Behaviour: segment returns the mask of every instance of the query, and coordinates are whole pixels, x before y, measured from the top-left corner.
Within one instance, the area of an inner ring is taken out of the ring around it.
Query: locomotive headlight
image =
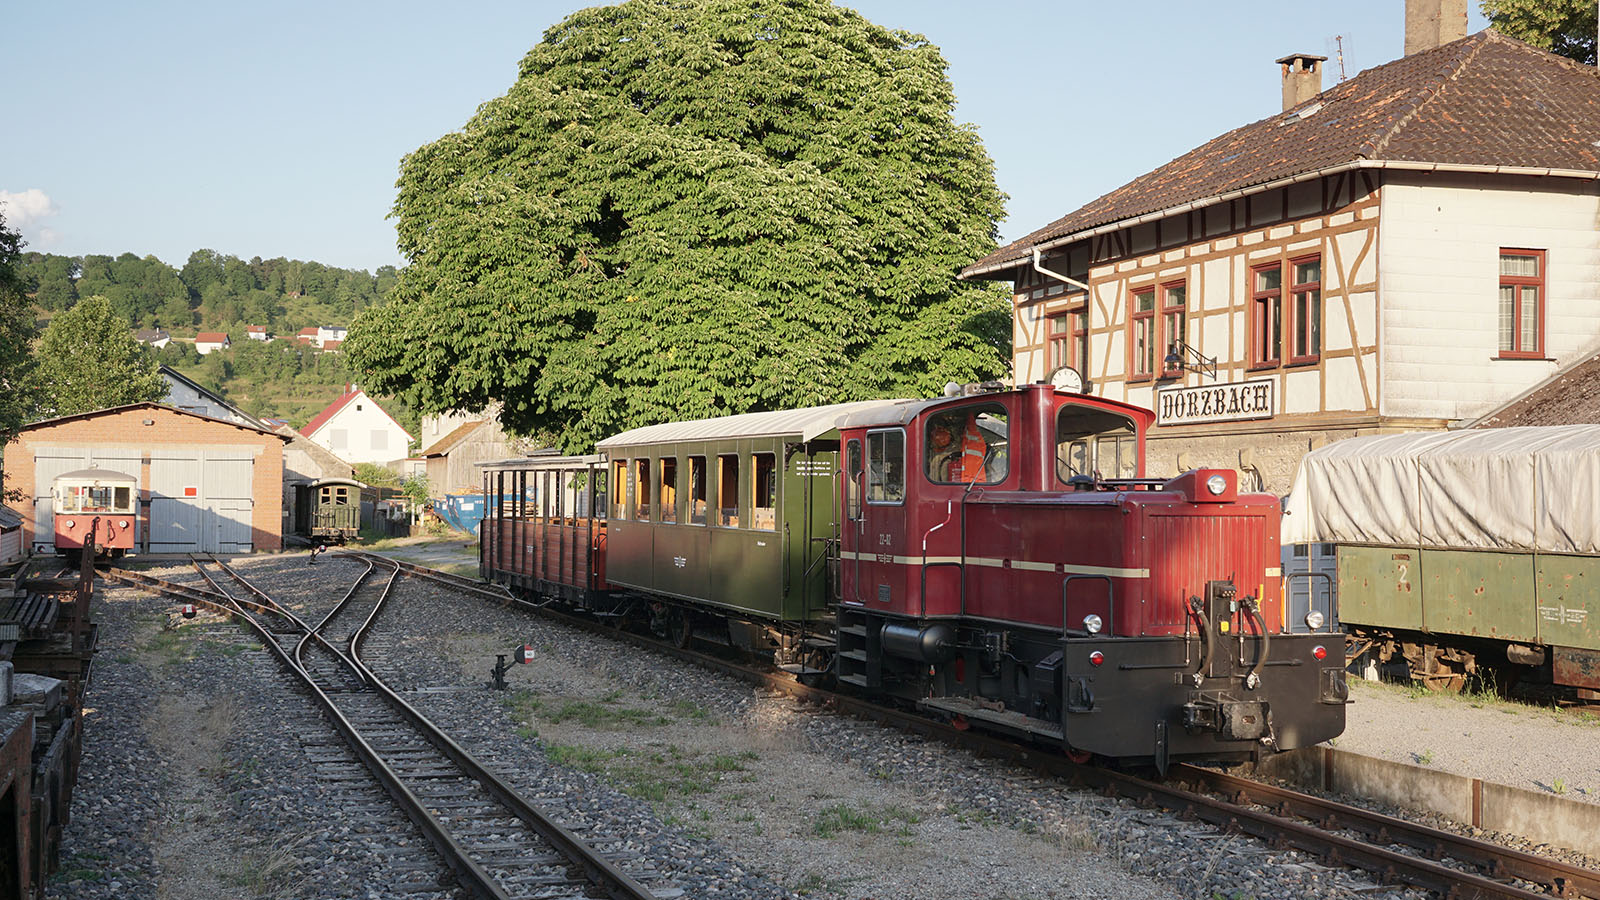
[[[1323,625],[1325,620],[1323,614],[1319,611],[1313,609],[1307,613],[1304,619],[1306,625],[1313,630],[1319,630]]]
[[[66,528],[71,531],[75,526],[75,521],[69,519],[66,523]]]
[[[122,528],[127,528],[129,524],[127,520],[122,520],[117,524]]]
[[[1215,496],[1223,494],[1226,489],[1227,483],[1225,477],[1220,474],[1212,474],[1206,481],[1206,487],[1209,493]]]
[[[1092,634],[1097,634],[1102,630],[1103,624],[1102,618],[1095,614],[1089,614],[1083,620],[1083,625],[1086,631]]]

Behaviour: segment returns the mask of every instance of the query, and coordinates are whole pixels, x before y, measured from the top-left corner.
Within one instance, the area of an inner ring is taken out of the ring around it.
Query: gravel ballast
[[[580,834],[629,855],[651,885],[675,884],[689,898],[920,898],[1419,897],[1417,893],[1384,888],[1355,873],[1124,802],[1066,788],[1023,770],[809,706],[679,662],[424,581],[406,578],[371,640],[380,674],[474,754]],[[446,897],[459,893],[437,883],[433,855],[377,792],[354,782],[320,779],[317,772],[344,771],[348,754],[302,695],[281,691],[288,677],[238,626],[216,620],[164,631],[173,603],[125,590],[104,590],[96,598],[103,643],[88,701],[92,711],[63,874],[52,886],[51,897]],[[332,555],[311,569],[300,555],[243,559],[239,570],[316,622],[363,567]],[[1364,705],[1394,704],[1414,745],[1422,722],[1438,727],[1429,701],[1398,696],[1373,702],[1359,685],[1344,748],[1362,752]],[[511,671],[512,691],[487,688],[493,657],[525,641],[536,646],[535,661]],[[1457,756],[1445,740],[1397,753],[1432,751],[1440,767]],[[1485,708],[1472,713],[1504,720],[1536,719]],[[205,739],[175,744],[188,727]]]

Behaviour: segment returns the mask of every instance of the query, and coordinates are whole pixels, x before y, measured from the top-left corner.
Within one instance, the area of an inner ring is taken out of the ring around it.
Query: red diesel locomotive
[[[93,533],[96,554],[121,556],[134,549],[137,524],[138,482],[134,476],[115,471],[91,468],[62,474],[53,481],[52,506],[56,552],[71,556],[81,552],[88,535]]]
[[[1145,409],[1040,385],[923,400],[879,401],[650,426],[600,441],[601,456],[513,460],[484,466],[488,513],[483,530],[482,571],[490,579],[609,615],[647,614],[656,629],[679,640],[713,639],[772,653],[789,671],[896,698],[960,722],[1057,746],[1070,754],[1166,764],[1176,758],[1230,760],[1314,744],[1342,732],[1346,697],[1343,639],[1315,616],[1309,633],[1289,633],[1279,567],[1279,504],[1273,495],[1239,494],[1233,470],[1199,469],[1171,479],[1144,478],[1144,436],[1154,417]]]

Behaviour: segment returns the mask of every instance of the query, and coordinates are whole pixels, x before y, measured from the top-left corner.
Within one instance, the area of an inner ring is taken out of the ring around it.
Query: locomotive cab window
[[[688,523],[694,525],[705,525],[707,521],[706,456],[690,456],[689,461],[689,500]]]
[[[677,523],[678,467],[676,458],[667,457],[660,460],[660,521],[664,523]]]
[[[719,510],[718,524],[727,527],[740,527],[738,496],[739,474],[739,458],[735,453],[718,456],[718,469],[719,485],[717,495],[717,502]]]
[[[776,531],[776,500],[777,484],[775,455],[771,453],[755,453],[753,457],[753,466],[752,526],[755,530]]]
[[[905,473],[905,433],[902,429],[868,432],[867,439],[868,474],[867,481],[867,503],[898,504],[904,501]]]
[[[928,418],[925,435],[925,470],[930,481],[942,484],[993,484],[1004,480],[1008,473],[1008,446],[1007,413],[1001,404],[988,403],[941,411]]]
[[[1134,478],[1138,475],[1137,434],[1133,421],[1116,413],[1067,403],[1057,414],[1056,445],[1056,475],[1061,482],[1068,483],[1075,476],[1086,476],[1094,479],[1107,478]]]

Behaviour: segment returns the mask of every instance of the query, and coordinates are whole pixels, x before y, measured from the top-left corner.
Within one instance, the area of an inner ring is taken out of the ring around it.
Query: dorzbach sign
[[[1275,380],[1261,379],[1242,382],[1207,386],[1166,388],[1158,390],[1156,407],[1157,425],[1174,425],[1271,418],[1275,413]]]

